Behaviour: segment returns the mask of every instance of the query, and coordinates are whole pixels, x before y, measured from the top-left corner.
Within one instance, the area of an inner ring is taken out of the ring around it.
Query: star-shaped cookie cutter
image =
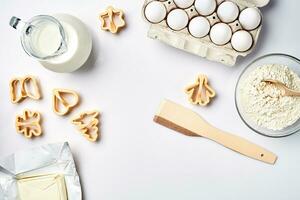
[[[214,90],[208,85],[208,79],[206,75],[200,74],[197,78],[196,83],[193,84],[189,86],[185,89],[185,91],[188,95],[188,97],[189,101],[193,104],[198,104],[202,106],[206,106],[216,94]]]
[[[118,32],[120,28],[124,27],[126,24],[124,18],[124,12],[120,9],[115,8],[111,6],[109,6],[106,10],[100,14],[99,18],[101,21],[101,29],[104,30],[109,31],[112,33],[116,33]]]
[[[36,137],[41,135],[42,133],[42,129],[40,124],[41,122],[41,116],[39,112],[31,111],[26,109],[26,110],[23,111],[22,115],[17,115],[16,118],[15,124],[17,132],[21,133],[22,134],[27,138],[30,138],[34,136]]]

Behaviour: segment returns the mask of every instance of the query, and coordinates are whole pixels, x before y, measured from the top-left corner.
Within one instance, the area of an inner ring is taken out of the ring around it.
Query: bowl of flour
[[[241,74],[238,80],[235,91],[235,101],[238,112],[241,118],[245,123],[249,127],[258,133],[266,136],[275,137],[280,137],[287,136],[300,131],[300,97],[284,96],[282,95],[282,91],[273,84],[266,83],[264,80],[269,79],[277,80],[285,84],[289,88],[300,91],[300,62],[298,59],[288,55],[282,54],[268,54],[257,59],[250,63]]]

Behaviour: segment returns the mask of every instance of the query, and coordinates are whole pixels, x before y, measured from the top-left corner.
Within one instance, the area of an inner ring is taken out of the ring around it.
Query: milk
[[[60,31],[58,27],[54,24],[48,23],[42,23],[39,28],[40,29],[33,29],[31,32],[31,48],[35,48],[33,50],[43,57],[45,57],[49,55],[55,55],[62,44]]]
[[[62,46],[65,45],[61,42],[61,36],[59,32],[56,32],[60,29],[56,29],[50,25],[43,28],[37,36],[36,38],[37,46],[40,52],[47,54],[52,53],[61,46],[64,52],[58,55],[45,60],[40,60],[40,63],[46,68],[56,72],[71,72],[76,70],[82,66],[85,63],[89,56],[92,48],[92,40],[91,36],[86,27],[80,20],[73,16],[65,14],[57,14],[53,15],[60,23],[64,29],[65,37],[65,43],[66,47]]]

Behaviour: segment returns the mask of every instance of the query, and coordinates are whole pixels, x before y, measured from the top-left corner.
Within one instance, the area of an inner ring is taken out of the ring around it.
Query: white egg
[[[162,2],[157,1],[153,1],[146,5],[146,6],[144,11],[146,19],[152,23],[158,23],[162,21],[166,16],[167,10],[166,12],[166,8]]]
[[[189,20],[187,13],[184,10],[180,9],[175,9],[170,12],[169,13],[167,17],[167,23],[170,28],[177,31],[184,29],[187,25]]]
[[[215,11],[216,7],[216,1],[214,0],[195,0],[195,7],[199,14],[204,15],[206,16],[211,14]]]
[[[211,28],[210,33],[210,38],[212,42],[218,45],[224,45],[230,41],[232,35],[232,31],[228,24],[222,23],[217,23]]]
[[[261,16],[260,11],[256,8],[246,8],[241,12],[239,17],[239,21],[243,28],[247,30],[252,30],[258,27],[261,22]]]
[[[206,36],[209,32],[210,28],[210,24],[208,20],[205,17],[200,16],[193,18],[190,22],[188,27],[191,35],[197,38],[200,38]]]
[[[184,8],[184,9],[189,7],[193,5],[194,1],[195,0],[174,0],[175,4],[180,8]]]
[[[237,18],[239,14],[239,10],[238,6],[234,3],[230,1],[226,1],[219,5],[219,6],[217,10],[217,14],[221,21],[227,23],[233,22]]]
[[[242,30],[235,32],[232,36],[231,40],[231,44],[233,48],[237,51],[243,52],[246,51],[250,49],[253,43],[253,39],[250,33],[244,30]]]

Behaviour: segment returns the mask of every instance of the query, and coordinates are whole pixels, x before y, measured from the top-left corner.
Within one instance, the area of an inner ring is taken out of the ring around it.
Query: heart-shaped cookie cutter
[[[53,106],[53,110],[57,115],[61,115],[62,116],[68,114],[73,108],[79,104],[79,100],[80,100],[79,96],[75,91],[67,89],[63,89],[59,88],[61,89],[54,89],[53,92],[53,101],[52,99]],[[72,96],[73,100],[72,103],[63,96],[68,95]]]

